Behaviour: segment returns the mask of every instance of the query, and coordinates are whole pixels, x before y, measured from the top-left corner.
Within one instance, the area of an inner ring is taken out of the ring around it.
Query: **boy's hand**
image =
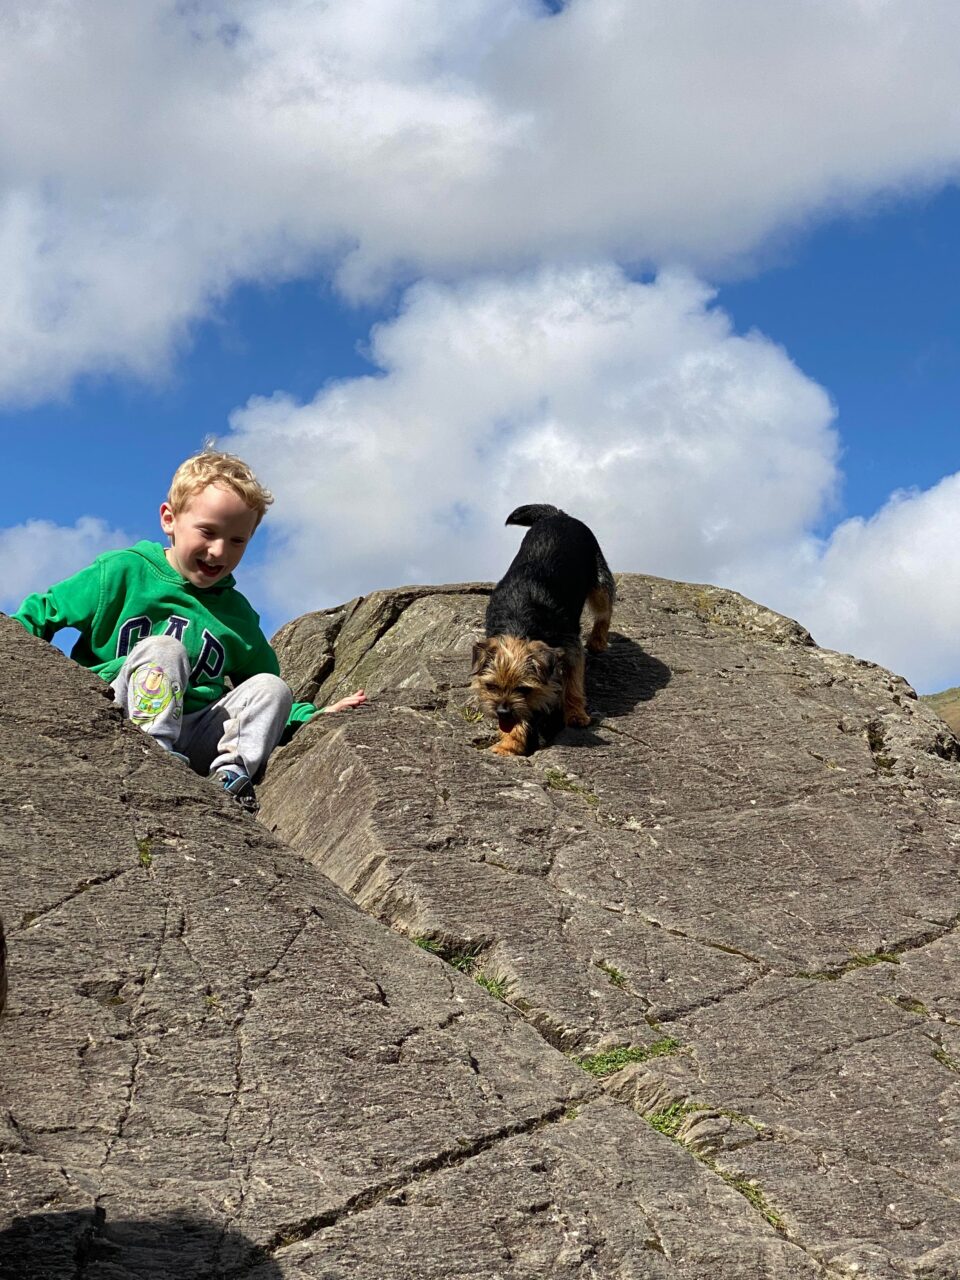
[[[353,694],[345,697],[332,704],[324,708],[325,714],[330,714],[353,708],[366,702],[367,698],[363,688]]]

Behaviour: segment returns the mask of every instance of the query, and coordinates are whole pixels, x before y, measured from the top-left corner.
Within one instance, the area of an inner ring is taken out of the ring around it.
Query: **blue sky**
[[[951,603],[960,566],[960,469],[957,465],[960,126],[955,117],[960,15],[940,1],[821,5],[729,0],[723,23],[707,0],[576,0],[565,7],[524,0],[473,0],[454,11],[435,0],[373,0],[366,6],[251,0],[79,4],[37,0],[0,17],[0,259],[9,287],[0,311],[0,417],[9,481],[0,524],[0,608],[82,565],[103,548],[157,533],[155,512],[174,467],[210,433],[251,460],[279,499],[239,576],[268,626],[380,585],[498,577],[515,545],[501,519],[516,501],[552,500],[591,521],[616,568],[720,583],[800,618],[820,642],[891,665],[924,691],[960,683],[960,605]]]
[[[729,310],[739,329],[756,327],[783,345],[802,369],[828,389],[837,404],[844,476],[841,500],[831,519],[851,515],[870,516],[896,488],[927,488],[957,469],[960,434],[960,190],[949,186],[932,197],[888,200],[858,215],[833,220],[794,240],[778,262],[749,279],[721,288],[719,302]]]

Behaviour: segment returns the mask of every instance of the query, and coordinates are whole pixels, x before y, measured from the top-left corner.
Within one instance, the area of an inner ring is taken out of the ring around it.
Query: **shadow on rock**
[[[587,701],[592,711],[604,717],[617,717],[629,714],[638,703],[651,700],[669,683],[671,676],[670,668],[660,660],[647,653],[640,645],[622,634],[610,632],[608,649],[602,654],[588,656],[586,675]]]
[[[193,1215],[175,1215],[153,1218],[107,1220],[101,1209],[30,1215],[14,1219],[12,1225],[0,1233],[0,1277],[7,1280],[133,1280],[240,1280],[256,1270],[257,1280],[280,1280],[281,1270],[245,1236]]]
[[[651,700],[671,679],[670,667],[648,653],[631,639],[618,633],[610,633],[608,650],[599,655],[588,655],[586,671],[586,690],[588,707],[595,721],[629,715],[639,703]],[[589,747],[607,745],[594,726],[581,729],[558,726],[557,733],[546,735],[547,745]]]

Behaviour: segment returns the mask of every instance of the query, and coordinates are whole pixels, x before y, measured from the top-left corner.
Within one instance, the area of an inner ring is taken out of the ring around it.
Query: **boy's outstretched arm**
[[[361,689],[352,694],[326,707],[319,707],[309,702],[295,702],[291,710],[287,726],[281,741],[281,746],[289,742],[294,733],[306,723],[319,715],[334,713],[359,706],[367,701],[365,691]]]
[[[330,714],[353,708],[366,702],[367,698],[364,689],[359,689],[353,694],[340,699],[336,702],[321,709],[323,713]]]
[[[364,690],[360,689],[353,694],[341,699],[330,705],[321,707],[309,702],[295,702],[291,711],[288,723],[291,727],[296,728],[321,714],[330,714],[353,708],[366,702],[367,698]]]
[[[94,564],[48,589],[47,592],[28,595],[12,616],[29,632],[47,641],[63,628],[72,627],[82,631],[89,626],[96,615],[99,604],[100,588],[100,567]]]

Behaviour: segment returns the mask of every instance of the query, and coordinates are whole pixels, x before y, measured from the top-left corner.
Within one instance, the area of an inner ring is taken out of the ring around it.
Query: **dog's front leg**
[[[573,658],[568,654],[564,669],[563,686],[563,703],[564,721],[567,726],[586,727],[591,723],[591,718],[587,710],[585,696],[585,658],[582,648]]]
[[[525,755],[527,750],[529,740],[530,726],[527,722],[519,721],[507,732],[501,731],[501,736],[499,740],[491,749],[494,754],[503,755]]]

